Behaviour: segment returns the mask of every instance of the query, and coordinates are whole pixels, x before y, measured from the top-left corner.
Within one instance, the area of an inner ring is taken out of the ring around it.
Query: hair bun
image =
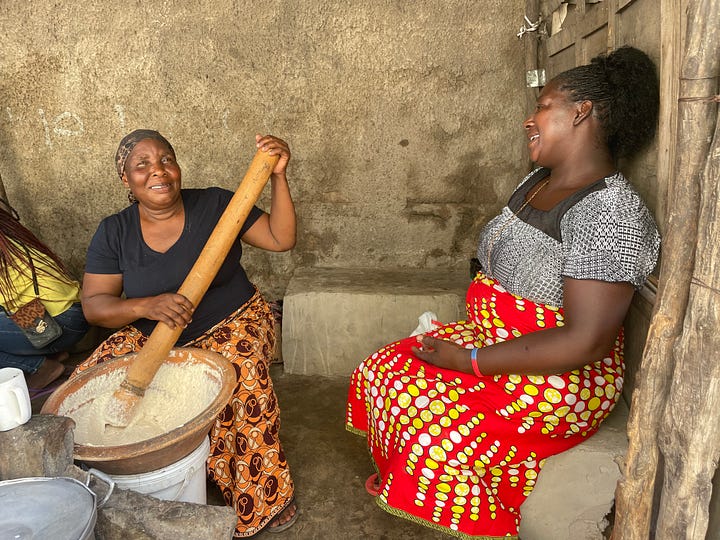
[[[625,127],[616,125],[612,138],[618,155],[631,155],[651,140],[655,133],[659,103],[659,84],[655,65],[645,52],[630,46],[623,46],[606,55],[602,55],[592,60],[602,72],[612,95],[613,109],[616,119],[623,118]]]

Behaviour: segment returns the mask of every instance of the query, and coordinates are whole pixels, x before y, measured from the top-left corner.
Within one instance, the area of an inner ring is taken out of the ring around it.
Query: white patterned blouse
[[[485,226],[480,235],[477,255],[484,272],[499,281],[508,291],[532,301],[561,307],[563,303],[562,277],[613,282],[629,282],[637,289],[641,288],[658,261],[660,238],[655,221],[639,195],[623,175],[619,172],[604,178],[577,192],[548,211],[537,210],[530,204],[524,205],[527,193],[550,173],[548,169],[539,168],[528,174],[515,191],[502,211]]]

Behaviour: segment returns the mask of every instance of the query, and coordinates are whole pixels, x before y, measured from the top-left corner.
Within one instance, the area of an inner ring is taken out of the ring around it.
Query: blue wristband
[[[474,373],[477,377],[481,377],[483,376],[479,369],[477,362],[477,354],[479,350],[479,348],[473,348],[470,355],[472,368]]]

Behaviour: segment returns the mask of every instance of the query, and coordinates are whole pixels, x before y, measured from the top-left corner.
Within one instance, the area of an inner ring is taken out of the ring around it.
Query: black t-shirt
[[[124,295],[128,298],[148,297],[178,290],[194,264],[218,221],[233,195],[230,191],[219,188],[183,189],[181,193],[185,214],[185,224],[182,234],[175,244],[164,253],[158,253],[147,246],[142,236],[137,205],[132,205],[120,212],[104,219],[100,224],[90,244],[87,255],[85,272],[97,274],[122,274]],[[250,213],[217,274],[194,313],[192,322],[181,334],[177,343],[183,344],[200,336],[249,300],[255,290],[240,262],[242,251],[241,237],[264,212],[254,205]],[[148,336],[157,322],[146,319],[139,319],[132,324]]]

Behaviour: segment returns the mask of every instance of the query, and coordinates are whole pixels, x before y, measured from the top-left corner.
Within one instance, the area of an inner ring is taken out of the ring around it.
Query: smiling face
[[[538,98],[535,111],[523,124],[529,141],[528,146],[531,160],[537,165],[552,168],[565,157],[572,137],[573,127],[577,117],[577,104],[569,101],[566,93],[557,89],[556,84],[551,81],[542,91]]]
[[[136,144],[125,162],[122,180],[126,187],[130,189],[140,205],[150,209],[162,209],[169,208],[180,200],[181,178],[181,170],[176,161],[174,152],[162,141],[152,138],[142,140]]]

